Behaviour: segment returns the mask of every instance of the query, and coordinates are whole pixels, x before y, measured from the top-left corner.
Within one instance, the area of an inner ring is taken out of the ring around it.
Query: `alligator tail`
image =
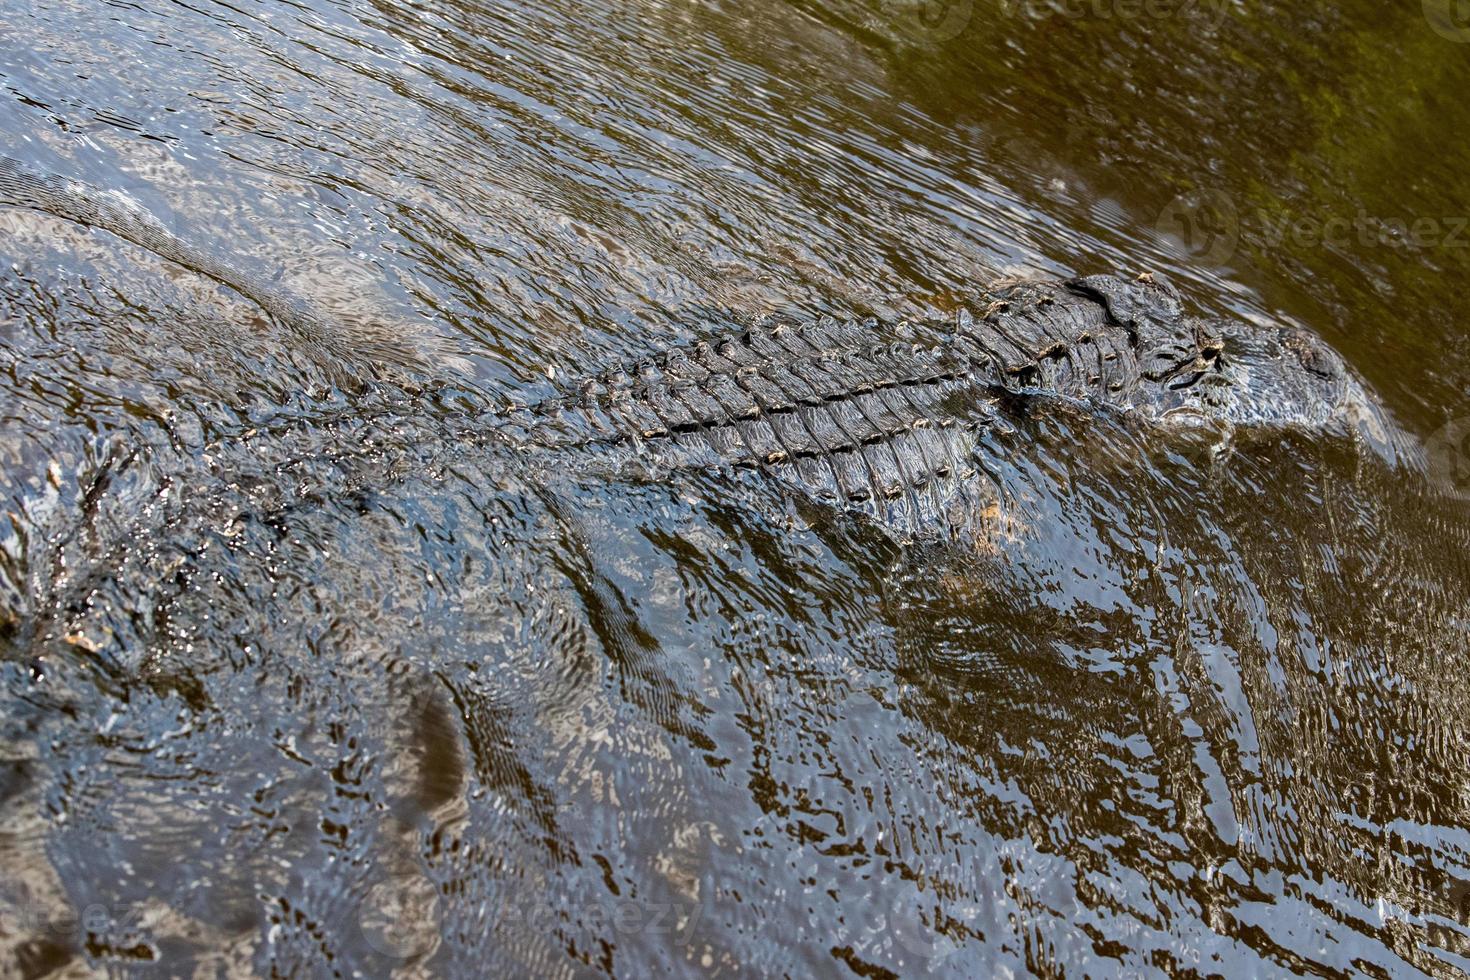
[[[185,269],[216,282],[249,301],[300,338],[329,355],[342,356],[332,329],[297,299],[213,255],[167,229],[152,213],[122,192],[106,191],[76,180],[50,175],[37,175],[15,159],[0,155],[0,205],[31,209],[112,234]]]

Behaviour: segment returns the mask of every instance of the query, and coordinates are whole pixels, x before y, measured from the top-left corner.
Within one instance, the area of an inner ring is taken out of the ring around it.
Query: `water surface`
[[[723,4],[340,0],[263,3],[25,0],[0,10],[0,129],[8,156],[130,197],[179,233],[306,302],[334,330],[329,344],[302,337],[227,289],[117,239],[39,213],[0,208],[0,857],[0,959],[7,974],[402,975],[1461,975],[1470,968],[1467,560],[1470,214],[1470,33],[1450,5],[1029,2]],[[1313,329],[1341,350],[1427,452],[1428,471],[1396,470],[1356,445],[1297,433],[1216,444],[1051,402],[1016,417],[1007,524],[979,554],[901,545],[865,523],[803,505],[751,475],[685,474],[657,482],[523,465],[464,433],[477,411],[768,313],[949,317],[996,277],[1149,270],[1173,277],[1197,310]]]

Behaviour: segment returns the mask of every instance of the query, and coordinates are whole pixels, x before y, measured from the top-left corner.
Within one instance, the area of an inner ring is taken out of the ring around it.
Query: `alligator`
[[[986,464],[985,437],[1006,426],[1018,398],[1062,398],[1120,412],[1163,426],[1202,425],[1261,434],[1285,428],[1362,438],[1391,455],[1403,442],[1361,382],[1330,347],[1307,332],[1186,316],[1177,290],[1161,275],[1145,274],[1130,281],[1109,274],[1055,281],[1027,281],[992,288],[980,315],[962,312],[927,343],[904,338],[875,321],[776,322],[692,345],[586,381],[575,391],[511,413],[516,426],[501,429],[514,442],[539,446],[596,446],[654,460],[657,467],[728,466],[761,470],[823,503],[866,513],[905,537],[972,528],[975,515],[993,511],[1007,490]]]
[[[903,537],[970,535],[1007,495],[1003,480],[987,464],[987,440],[1004,427],[1016,400],[1059,399],[1128,415],[1162,427],[1203,425],[1259,433],[1293,429],[1364,440],[1393,462],[1409,444],[1359,379],[1324,341],[1302,330],[1187,314],[1178,290],[1161,274],[1111,275],[995,284],[983,291],[983,302],[945,322],[885,325],[873,320],[768,321],[662,353],[570,386],[554,397],[519,406],[488,405],[470,422],[486,436],[518,452],[584,452],[660,470],[712,467],[758,470],[815,501],[866,514]],[[233,289],[290,328],[324,346],[332,344],[330,325],[305,305],[174,234],[131,200],[73,180],[32,174],[17,162],[0,156],[0,204],[34,209],[109,232]]]

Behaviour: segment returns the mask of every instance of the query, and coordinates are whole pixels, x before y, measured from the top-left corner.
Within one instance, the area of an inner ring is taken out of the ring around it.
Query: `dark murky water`
[[[0,208],[0,699],[0,968],[6,975],[518,975],[1461,974],[1470,969],[1469,565],[1470,307],[1470,27],[1458,5],[1153,3],[521,4],[479,0],[9,0],[0,11],[0,124],[5,154],[128,196],[192,239],[308,301],[342,333],[323,349],[222,288],[122,241],[38,213]],[[768,311],[941,316],[999,274],[1167,270],[1199,309],[1313,328],[1344,352],[1428,453],[1428,473],[1395,471],[1356,447],[1300,435],[1241,442],[1223,457],[1103,415],[1040,405],[1016,434],[1017,524],[978,556],[899,546],[863,523],[803,507],[750,476],[684,475],[656,484],[525,468],[458,436],[462,414]],[[431,400],[348,394],[338,382],[373,365],[443,392]]]

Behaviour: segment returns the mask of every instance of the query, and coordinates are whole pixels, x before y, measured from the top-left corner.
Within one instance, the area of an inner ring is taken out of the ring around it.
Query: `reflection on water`
[[[89,969],[234,974],[985,975],[992,972],[1457,975],[1470,969],[1470,792],[1463,679],[1470,664],[1466,298],[1466,89],[1470,62],[1452,10],[981,2],[594,6],[465,0],[196,4],[29,0],[0,10],[0,121],[8,156],[127,195],[180,233],[305,302],[340,334],[329,358],[234,292],[132,245],[42,214],[0,208],[0,482],[0,808],[0,963],[23,977]],[[1428,473],[1393,471],[1353,446],[1296,434],[1217,445],[1050,402],[1020,412],[1002,479],[1015,503],[1012,527],[977,554],[896,545],[875,528],[811,507],[748,475],[682,474],[652,485],[514,459],[470,436],[477,410],[766,312],[943,316],[999,275],[1165,269],[1201,309],[1314,328],[1344,352],[1427,449]]]

